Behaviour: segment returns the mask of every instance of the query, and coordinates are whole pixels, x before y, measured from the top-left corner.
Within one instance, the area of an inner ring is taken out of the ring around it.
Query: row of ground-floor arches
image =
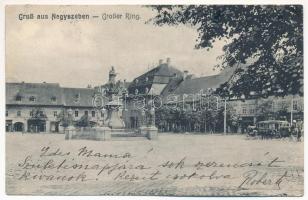
[[[11,120],[7,120],[6,123],[6,132],[50,132],[59,132],[59,123],[57,122],[47,122],[44,120],[39,120],[41,121],[36,120],[18,121],[15,122]]]

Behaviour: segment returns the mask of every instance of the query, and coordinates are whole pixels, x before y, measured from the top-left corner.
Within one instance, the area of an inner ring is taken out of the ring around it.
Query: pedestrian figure
[[[299,133],[300,131],[298,129],[297,125],[296,120],[294,120],[291,127],[291,133],[293,138],[294,136],[297,137],[297,141],[300,141],[301,133]]]
[[[301,140],[301,131],[298,130],[297,133],[297,141],[300,142]]]
[[[295,123],[295,132],[297,137],[297,141],[300,142],[301,140],[301,135],[302,137],[301,130],[299,124]]]

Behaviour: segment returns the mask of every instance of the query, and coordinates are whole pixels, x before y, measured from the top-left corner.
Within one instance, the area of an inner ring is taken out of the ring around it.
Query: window
[[[8,115],[8,111],[6,111],[6,118]]]
[[[85,111],[84,114],[87,115],[88,115],[88,111]]]
[[[242,107],[242,114],[246,114],[246,107]]]
[[[21,111],[17,111],[17,116],[20,117],[21,115]]]
[[[145,80],[147,83],[149,79],[148,78],[147,76],[145,79]]]
[[[17,101],[21,101],[22,99],[23,98],[19,95],[17,95],[15,99]]]
[[[55,118],[56,116],[57,118],[57,111],[55,111],[53,113]]]
[[[56,97],[54,95],[52,98],[51,96],[51,101],[54,102],[56,102]]]
[[[293,110],[297,110],[298,108],[298,101],[294,100],[293,101]]]
[[[75,102],[79,102],[80,96],[80,94],[75,94],[74,96],[74,100]]]
[[[101,117],[104,117],[104,112],[101,112]]]
[[[79,115],[78,111],[75,111],[75,117],[78,117],[78,113]]]
[[[29,99],[29,101],[35,102],[36,100],[37,99],[33,96],[32,95]]]
[[[272,105],[272,110],[275,110],[275,102],[273,100],[271,107]]]
[[[283,99],[280,103],[279,107],[281,108],[279,109],[283,109],[287,107],[287,102],[284,100]]]
[[[95,117],[95,111],[92,111],[92,117]]]
[[[29,117],[33,117],[33,111],[30,111],[29,115],[31,116]]]

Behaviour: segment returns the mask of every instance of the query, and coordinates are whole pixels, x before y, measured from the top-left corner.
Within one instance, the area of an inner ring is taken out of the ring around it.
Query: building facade
[[[110,102],[122,102],[119,113],[120,117],[124,122],[126,129],[136,129],[141,126],[145,111],[149,106],[153,106],[158,113],[166,105],[179,109],[175,111],[179,116],[167,119],[163,122],[157,122],[157,126],[163,126],[162,131],[174,131],[181,123],[181,129],[188,131],[221,131],[217,126],[222,126],[220,117],[222,109],[227,108],[228,114],[228,120],[230,126],[237,121],[232,130],[229,126],[228,130],[232,132],[244,132],[248,125],[255,125],[257,121],[272,119],[286,120],[292,123],[293,120],[303,121],[303,97],[297,96],[287,96],[283,98],[274,97],[270,97],[266,99],[259,99],[234,100],[225,101],[218,96],[212,94],[220,85],[228,80],[233,73],[233,68],[224,70],[219,75],[199,77],[196,78],[187,71],[181,71],[171,64],[169,57],[166,61],[160,60],[156,67],[141,75],[135,78],[130,83],[125,81],[116,81],[116,73],[113,66],[109,72],[109,80],[106,84],[90,88],[70,88],[62,87],[58,84],[48,83],[6,83],[6,132],[63,132],[59,116],[69,110],[73,111],[74,121],[79,121],[83,116],[87,116],[94,124],[99,120],[104,121],[106,118],[106,113],[102,112],[101,107],[98,109],[94,102],[96,95],[108,97]],[[181,112],[192,116],[186,119],[181,119]]]
[[[60,124],[59,119],[59,115],[69,109],[73,109],[73,116],[75,121],[78,121],[83,115],[87,115],[92,120],[94,120],[102,115],[92,106],[92,100],[95,93],[94,89],[90,88],[66,88],[62,87],[58,84],[46,83],[6,83],[6,132],[60,132],[64,129]]]

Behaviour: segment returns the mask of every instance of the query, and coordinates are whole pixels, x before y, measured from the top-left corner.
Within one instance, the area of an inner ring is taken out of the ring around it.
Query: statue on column
[[[141,113],[142,115],[142,120],[143,118],[145,122],[145,126],[140,127],[140,132],[145,135],[151,140],[156,140],[158,137],[158,130],[155,126],[155,109],[153,104],[152,101],[149,101],[144,110],[142,109]]]
[[[73,121],[74,123],[73,116],[73,110],[72,109],[68,109],[67,114],[67,123],[68,127],[70,127],[74,125],[74,124]]]
[[[73,113],[72,109],[68,109],[67,114],[67,126],[64,130],[65,135],[65,139],[68,140],[73,139],[74,136],[75,138],[76,130],[74,126],[73,119],[74,121],[73,117]]]
[[[140,122],[140,127],[148,125],[147,124],[146,113],[144,109],[141,109],[140,111],[141,115]]]
[[[155,109],[153,106],[148,112],[148,122],[147,126],[155,126]]]

